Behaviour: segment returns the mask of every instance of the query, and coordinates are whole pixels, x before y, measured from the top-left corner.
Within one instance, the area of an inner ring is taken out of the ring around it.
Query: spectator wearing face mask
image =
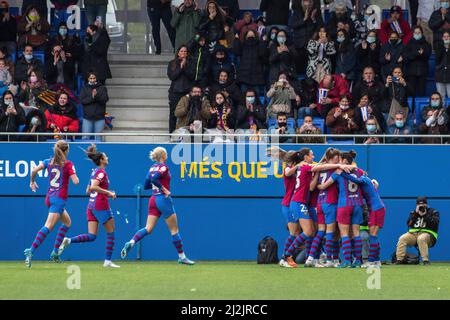
[[[332,11],[328,20],[326,27],[327,32],[329,36],[332,40],[337,40],[337,34],[338,30],[346,30],[350,38],[352,39],[356,37],[355,25],[351,17],[351,9],[347,8],[345,4],[341,3],[337,3],[334,7],[334,11]]]
[[[334,108],[330,110],[326,118],[326,125],[330,130],[331,134],[352,134],[356,133],[359,128],[355,122],[354,117],[354,110],[350,106],[350,102],[348,96],[342,96],[339,102],[339,106]]]
[[[45,72],[48,85],[53,85],[57,84],[64,85],[71,89],[73,89],[75,85],[74,78],[75,80],[75,64],[71,56],[68,56],[62,46],[58,45],[55,45],[52,50],[51,56],[46,60],[46,70]]]
[[[179,101],[177,105],[174,113],[177,119],[176,128],[177,130],[180,129],[188,130],[190,132],[194,132],[198,131],[202,132],[202,129],[206,128],[211,115],[210,110],[211,106],[209,101],[206,97],[202,97],[202,89],[197,86],[193,86],[189,94],[182,97]]]
[[[8,49],[5,47],[1,48],[0,46],[0,59],[3,59],[5,62],[5,66],[10,74],[13,80],[15,79],[15,65],[10,54],[8,54]]]
[[[293,137],[288,137],[285,135],[291,135],[295,134],[295,130],[287,124],[287,114],[283,112],[279,112],[276,116],[277,121],[275,125],[269,127],[268,132],[269,130],[269,133],[277,136],[276,138],[272,138],[272,141],[277,141],[280,143],[291,143],[295,140],[294,139]]]
[[[233,108],[236,109],[241,99],[241,91],[239,87],[233,79],[229,77],[228,71],[222,70],[218,76],[218,78],[212,86],[210,87],[209,91],[210,101],[215,97],[216,93],[220,92],[224,94],[226,99],[230,101]]]
[[[379,134],[381,133],[381,129],[378,124],[376,118],[372,116],[370,116],[367,120],[363,128],[364,128],[363,134],[372,135]],[[364,139],[363,144],[378,144],[380,143],[380,139],[376,137],[368,137]]]
[[[412,125],[407,121],[403,112],[397,112],[394,123],[388,126],[388,134],[398,136],[396,137],[386,139],[386,143],[401,143],[403,144],[412,142],[411,138],[406,137],[413,133]]]
[[[43,111],[38,109],[31,109],[26,115],[26,121],[25,125],[24,132],[31,133],[42,133],[47,132],[47,123],[45,115]],[[20,137],[22,141],[46,141],[48,137],[44,136],[25,135]]]
[[[436,60],[435,75],[436,86],[437,90],[443,98],[450,97],[450,32],[447,31],[443,33],[442,40],[435,42],[434,49],[435,47],[435,56]]]
[[[209,83],[217,83],[219,76],[220,72],[223,71],[227,72],[229,80],[235,80],[235,76],[236,72],[235,65],[231,62],[229,60],[228,54],[226,48],[221,45],[216,45],[214,50],[210,64],[209,79]]]
[[[323,92],[322,96],[318,96],[318,101],[317,110],[322,118],[326,118],[330,111],[332,109],[339,106],[339,102],[342,96],[349,96],[350,94],[348,82],[339,75],[335,75],[327,74],[319,84],[319,92]]]
[[[371,30],[367,35],[367,37],[360,43],[356,49],[357,51],[357,56],[356,58],[358,62],[357,65],[357,70],[361,72],[363,71],[365,67],[371,67],[378,76],[381,76],[380,51],[381,46],[377,37],[377,33],[375,30]]]
[[[19,126],[25,124],[25,115],[24,111],[21,106],[17,104],[14,100],[13,94],[9,91],[7,91],[3,94],[2,98],[0,110],[0,132],[18,132]],[[18,140],[17,136],[0,136],[1,141],[13,140]]]
[[[35,6],[31,5],[26,10],[18,24],[18,32],[19,36],[18,41],[18,47],[22,48],[26,45],[30,45],[36,50],[45,50],[45,46],[47,42],[47,38],[50,27],[49,23],[47,21],[47,17],[42,14],[39,9]]]
[[[392,32],[390,35],[389,42],[385,44],[381,47],[380,53],[381,73],[383,79],[386,79],[389,74],[391,73],[394,68],[398,67],[402,68],[405,59],[406,47],[402,42],[397,32]]]
[[[296,77],[295,63],[296,53],[295,48],[290,45],[287,41],[287,33],[282,30],[277,33],[277,45],[270,48],[269,65],[269,79],[270,83],[274,83],[277,79],[279,74],[282,72],[286,74],[289,79]]]
[[[12,77],[10,71],[9,73],[9,68],[6,64],[6,63],[5,59],[0,59],[0,95],[4,95],[2,94],[7,91],[12,82]]]
[[[270,98],[270,102],[267,108],[268,110],[268,118],[275,118],[276,115],[281,112],[285,113],[288,115],[292,115],[292,100],[296,100],[297,95],[294,89],[290,84],[287,79],[287,74],[281,73],[278,79],[271,87],[267,93],[267,97]]]
[[[69,35],[68,33],[69,31],[66,22],[61,22],[58,26],[58,30],[57,35],[50,39],[49,44],[49,48],[51,49],[58,45],[64,50],[66,56],[70,59],[75,62],[80,62],[83,54],[83,49],[81,41],[79,37],[75,35]]]
[[[436,42],[440,42],[443,37],[444,33],[450,28],[450,0],[441,0],[439,9],[435,10],[430,16],[428,24],[430,28],[433,32],[433,48],[435,48]]]
[[[0,48],[6,47],[8,52],[15,53],[17,48],[16,39],[17,41],[17,24],[16,17],[10,14],[8,1],[0,1]]]
[[[356,48],[357,47],[361,45],[364,41],[367,41],[367,37],[370,31],[372,30],[373,26],[372,22],[370,21],[372,17],[372,16],[376,15],[374,10],[370,8],[366,8],[356,19],[354,23],[355,23],[355,29],[356,35],[354,39],[353,37],[353,41]],[[376,33],[375,29],[374,32]]]
[[[336,57],[336,64],[335,73],[339,74],[351,84],[356,76],[355,71],[357,63],[356,58],[356,51],[350,38],[348,34],[345,30],[339,30],[337,34],[336,45],[337,52]]]
[[[236,128],[241,129],[246,131],[251,129],[251,133],[256,133],[260,130],[266,128],[266,111],[264,107],[261,103],[254,90],[248,89],[245,93],[244,98],[246,100],[242,101],[238,109],[237,118],[237,123]]]
[[[297,134],[322,134],[322,133],[321,129],[315,126],[314,126],[312,117],[308,115],[306,115],[303,119],[303,123],[296,131]],[[324,143],[324,139],[320,137],[298,137],[297,139],[297,143],[308,144]]]
[[[174,10],[173,16],[171,21],[171,25],[175,30],[175,48],[179,48],[180,46],[188,43],[195,35],[196,29],[200,21],[201,17],[201,11],[197,3],[193,0],[185,0],[179,7]]]
[[[18,58],[15,67],[15,82],[19,84],[25,81],[26,82],[28,78],[32,71],[43,72],[43,66],[41,61],[33,56],[33,48],[30,44],[24,47],[23,55]]]
[[[395,67],[393,70],[391,75],[386,78],[386,82],[385,87],[386,87],[385,102],[382,106],[381,111],[389,125],[392,121],[392,117],[393,107],[400,108],[406,115],[409,109],[408,102],[408,97],[411,93],[411,89],[409,85],[404,78],[402,70],[400,67]],[[396,102],[394,100],[395,98]]]
[[[448,128],[447,128],[449,117],[441,95],[437,92],[434,92],[430,98],[430,105],[424,108],[421,114],[422,122],[419,127],[419,133],[426,135],[444,135],[448,133]],[[442,139],[438,138],[422,138],[422,143],[440,143]]]
[[[314,78],[314,81],[321,82],[325,74],[330,74],[332,70],[332,60],[336,52],[335,43],[329,39],[328,34],[325,28],[321,27],[319,30],[308,43],[307,47],[308,55],[308,63],[306,73],[307,78]]]
[[[409,42],[406,47],[405,53],[406,73],[408,80],[408,82],[411,87],[412,92],[414,92],[415,96],[425,96],[426,85],[428,74],[428,63],[431,53],[431,46],[425,39],[423,35],[423,31],[421,27],[417,26],[414,27],[413,38]]]
[[[83,73],[86,79],[89,72],[95,72],[97,76],[97,80],[103,84],[105,84],[106,79],[112,78],[111,72],[107,55],[109,47],[111,41],[107,32],[103,28],[98,26],[97,24],[87,26],[87,30],[84,44],[83,67]]]
[[[382,22],[381,27],[379,33],[380,40],[382,44],[386,44],[389,40],[391,36],[392,32],[396,32],[399,38],[405,46],[409,42],[412,37],[412,32],[409,26],[408,22],[403,19],[403,11],[400,6],[395,6],[391,7],[390,12],[390,17]]]
[[[40,72],[32,71],[27,81],[28,82],[23,81],[20,86],[19,95],[19,101],[24,104],[25,107],[43,109],[47,106],[40,98],[39,100],[39,95],[43,92],[47,90],[47,85]],[[28,111],[28,108],[25,110]]]

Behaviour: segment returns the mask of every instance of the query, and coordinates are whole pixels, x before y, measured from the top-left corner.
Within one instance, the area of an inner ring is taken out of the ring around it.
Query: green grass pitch
[[[369,274],[363,269],[320,269],[308,268],[287,269],[274,265],[258,265],[254,262],[227,261],[213,262],[199,262],[194,266],[179,265],[175,262],[146,262],[116,261],[121,265],[121,269],[104,269],[101,262],[77,262],[71,261],[60,264],[42,261],[34,261],[32,269],[26,269],[22,261],[16,262],[0,262],[0,299],[303,299],[450,299],[450,264],[442,263],[435,263],[430,266],[383,266],[380,273],[381,289],[368,289],[367,285]],[[72,265],[77,265],[81,269],[80,289],[68,289],[66,283],[71,274],[67,273],[67,268]]]

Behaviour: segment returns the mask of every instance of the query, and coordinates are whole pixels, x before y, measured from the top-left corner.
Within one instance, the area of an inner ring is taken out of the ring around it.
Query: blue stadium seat
[[[19,16],[20,8],[18,7],[9,7],[9,13],[13,16],[19,17],[17,16]]]
[[[413,99],[412,97],[408,97],[407,101],[408,99],[408,102],[409,112],[413,112]]]
[[[18,128],[18,132],[24,132],[26,125],[24,124],[25,125],[20,125]]]
[[[79,74],[76,76],[77,84],[77,95],[80,95],[81,89],[84,85],[84,80],[81,74]]]
[[[384,9],[383,8],[381,17],[382,21],[388,19],[390,16],[390,9]],[[409,21],[409,14],[408,10],[404,9],[403,10],[403,18],[405,21]]]
[[[322,133],[325,133],[325,120],[321,118],[316,118],[318,117],[314,118],[313,119],[313,125],[321,129]],[[297,127],[300,128],[303,124],[303,119],[298,119],[297,122]]]
[[[277,121],[276,123],[276,119],[270,118],[269,118],[267,122],[268,127],[270,127],[276,125]]]
[[[445,107],[448,107],[450,104],[450,98],[446,98],[445,101]]]
[[[420,125],[422,121],[421,115],[422,111],[425,107],[429,105],[429,98],[427,97],[417,97],[415,100],[415,113],[416,125]]]
[[[265,96],[260,96],[259,99],[262,105],[266,104],[265,103]]]

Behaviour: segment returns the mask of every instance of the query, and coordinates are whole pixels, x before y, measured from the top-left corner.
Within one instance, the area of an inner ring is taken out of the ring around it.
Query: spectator
[[[281,73],[278,80],[271,87],[267,93],[267,97],[270,98],[270,102],[268,106],[268,118],[274,118],[278,113],[282,112],[288,115],[292,115],[292,100],[299,99],[294,89],[290,84],[287,79],[287,74]]]
[[[414,29],[413,37],[406,46],[405,56],[406,72],[411,89],[415,96],[425,96],[426,85],[428,74],[428,63],[431,53],[431,46],[425,39],[423,35],[423,31],[420,26],[416,26]]]
[[[8,51],[6,47],[1,47],[0,50],[0,59],[3,59],[5,62],[6,67],[7,67],[9,72],[11,75],[12,79],[15,79],[15,66],[13,61],[11,57],[12,56],[8,54]]]
[[[382,107],[381,111],[383,115],[386,120],[388,125],[394,121],[393,118],[397,110],[403,111],[404,115],[408,115],[409,108],[407,99],[411,91],[410,87],[403,77],[403,73],[400,67],[393,68],[392,75],[387,77],[385,86],[386,88],[386,98],[385,103]]]
[[[216,94],[216,93],[220,92],[224,94],[226,99],[231,103],[233,109],[237,109],[239,103],[241,99],[241,93],[240,89],[235,82],[230,76],[226,70],[222,70],[218,76],[218,78],[215,82],[210,88],[209,93],[212,101]]]
[[[369,33],[372,28],[372,24],[368,22],[371,17],[371,16],[375,14],[374,10],[368,7],[367,7],[362,14],[360,14],[354,23],[355,25],[355,29],[356,35],[354,39],[353,37],[353,41],[356,48],[357,47],[361,45],[366,40]],[[374,30],[374,31],[376,35],[376,31]]]
[[[269,49],[273,46],[275,45],[276,46],[278,45],[277,40],[277,35],[280,30],[278,27],[274,26],[273,26],[269,29],[268,36],[269,36],[267,44],[267,48]]]
[[[350,102],[348,96],[342,96],[339,102],[339,106],[334,108],[330,110],[326,118],[326,125],[329,129],[332,134],[353,134],[359,129],[357,125],[354,120],[354,110],[350,106]]]
[[[260,4],[260,8],[259,8],[261,12],[265,12],[266,20],[266,24],[269,28],[273,26],[276,26],[281,29],[286,29],[289,20],[290,8],[290,0],[262,0]]]
[[[321,117],[326,118],[330,110],[338,106],[339,106],[339,102],[342,96],[348,96],[350,93],[348,84],[346,80],[339,75],[333,75],[327,74],[319,84],[319,91],[325,92],[323,96],[319,96],[317,110],[320,113]]]
[[[225,47],[221,45],[217,45],[214,50],[210,65],[209,83],[217,83],[221,71],[226,71],[229,77],[229,80],[234,81],[236,73],[235,67],[233,63],[229,61],[228,53]]]
[[[280,72],[285,73],[291,79],[296,77],[295,63],[296,53],[295,48],[289,45],[287,41],[287,33],[281,29],[277,34],[277,45],[270,48],[269,65],[269,80],[271,84],[276,81]]]
[[[399,137],[395,137],[386,139],[386,143],[401,143],[403,144],[407,143],[411,143],[411,138],[403,137],[401,136],[407,136],[413,133],[412,127],[407,119],[405,115],[402,111],[398,111],[395,115],[395,119],[394,123],[388,126],[388,134],[397,136]]]
[[[372,135],[380,134],[380,127],[377,122],[376,118],[372,116],[369,116],[364,127],[363,126],[364,130],[362,132],[363,134]],[[363,142],[363,144],[379,144],[380,142],[379,138],[370,136],[366,138],[365,138]]]
[[[43,111],[38,109],[30,109],[28,113],[26,114],[26,118],[24,132],[31,133],[42,133],[47,132],[47,123],[45,115]],[[37,136],[28,135],[20,137],[22,141],[44,141],[48,138],[44,136]]]
[[[403,11],[400,6],[395,5],[391,7],[390,12],[390,18],[382,22],[380,31],[379,32],[379,37],[382,44],[386,44],[389,40],[391,36],[392,32],[397,32],[398,38],[402,41],[405,46],[412,37],[412,32],[409,26],[408,22],[403,19]]]
[[[237,80],[241,86],[241,90],[244,92],[249,88],[255,89],[258,96],[264,95],[265,76],[264,71],[264,61],[267,51],[265,41],[259,40],[256,32],[249,29],[245,35],[245,40],[241,43],[237,37],[234,41],[232,50],[236,56],[240,57],[240,64],[237,73]]]
[[[211,49],[222,40],[225,40],[225,32],[229,31],[229,27],[227,24],[226,13],[220,8],[215,0],[208,0],[206,4],[204,12],[199,25],[198,29],[203,35],[204,33],[207,43],[210,45]]]
[[[9,73],[9,68],[6,64],[6,63],[5,59],[0,59],[0,95],[3,96],[3,95],[8,89],[12,82],[12,77],[10,71]]]
[[[344,4],[340,3],[336,3],[335,7],[335,11],[331,11],[326,27],[327,34],[329,35],[330,39],[335,40],[337,39],[337,34],[338,30],[346,30],[349,35],[349,38],[354,39],[356,36],[355,26],[353,21],[351,17],[351,9],[348,9]]]
[[[0,2],[0,48],[7,47],[7,52],[11,53],[15,53],[17,48],[16,42],[17,40],[17,22],[16,17],[11,15],[9,12],[9,5],[8,1],[4,0]]]
[[[448,129],[447,126],[449,118],[444,102],[441,96],[438,92],[434,92],[430,98],[430,105],[424,108],[421,113],[422,122],[419,127],[419,133],[426,135],[444,135],[448,133]],[[428,144],[441,142],[441,138],[422,138],[422,143],[428,143]]]
[[[2,96],[2,100],[0,106],[0,132],[18,132],[20,126],[25,124],[25,115],[24,111],[21,106],[15,103],[13,94],[9,91],[6,91]],[[0,141],[13,140],[19,140],[14,136],[0,136]]]
[[[201,128],[206,128],[211,115],[210,110],[211,106],[209,101],[206,97],[202,97],[202,89],[198,86],[193,86],[189,94],[183,96],[179,101],[177,105],[174,113],[176,118],[177,118],[176,129],[183,129],[188,130],[191,132],[197,131],[198,128],[202,132]]]
[[[384,121],[381,110],[384,104],[386,87],[381,82],[376,79],[375,73],[373,67],[365,67],[363,71],[363,75],[362,80],[352,87],[352,95],[355,102],[360,104],[363,97],[368,96],[367,102],[371,104],[370,105],[371,112],[368,114],[373,114],[377,119],[380,125],[384,128]],[[360,113],[356,112],[356,118],[358,119]],[[365,99],[363,106],[367,106],[366,105]]]
[[[430,265],[428,249],[436,244],[440,219],[440,216],[438,211],[432,208],[428,207],[427,198],[425,197],[417,197],[415,210],[410,213],[407,223],[409,230],[399,238],[397,245],[396,256],[396,264],[405,264],[406,247],[417,246],[424,265]]]
[[[320,117],[320,114],[317,109],[318,105],[318,84],[314,79],[310,78],[306,78],[301,81],[301,106],[298,111],[298,118],[301,119],[308,115],[314,117]]]
[[[156,49],[155,54],[160,56],[161,52],[161,46],[160,27],[161,19],[166,29],[170,40],[173,47],[175,48],[175,36],[176,30],[171,26],[172,15],[171,4],[171,0],[147,0],[147,12],[151,23],[152,29],[152,35]]]
[[[235,121],[235,113],[232,108],[232,107],[227,101],[224,94],[219,91],[215,96],[215,98],[210,109],[210,116],[207,122],[207,128],[217,130],[224,133],[230,130],[234,130],[236,122]]]
[[[94,24],[95,20],[97,20],[97,17],[100,17],[100,22],[104,24],[106,23],[106,17],[108,2],[108,0],[84,0],[84,4],[86,11],[86,17],[88,25]]]
[[[83,107],[83,112],[82,133],[101,133],[105,126],[105,122],[106,104],[109,100],[108,91],[106,87],[97,81],[96,73],[89,73],[87,82],[81,90],[80,95],[80,100]],[[89,136],[83,136],[83,139],[89,139]]]
[[[424,37],[427,42],[433,44],[433,32],[430,27],[429,24],[430,19],[434,11],[436,3],[438,8],[440,5],[438,0],[418,0],[417,24],[417,25],[422,27]],[[437,38],[440,40],[442,37]],[[416,24],[412,24],[413,26]]]
[[[188,43],[187,47],[190,54],[189,56],[188,63],[193,66],[193,79],[194,83],[202,88],[206,88],[208,84],[208,78],[210,62],[211,59],[209,49],[207,45],[205,36],[199,33],[197,33],[193,39]]]
[[[450,97],[450,32],[446,31],[442,35],[442,40],[435,42],[434,46],[435,50],[435,57],[436,61],[435,74],[436,88],[443,98]]]
[[[188,48],[185,46],[181,46],[178,50],[175,59],[169,62],[167,70],[167,75],[171,81],[171,85],[169,89],[169,131],[170,133],[174,131],[176,127],[176,117],[174,113],[178,103],[181,98],[182,97],[190,92],[194,80],[193,71],[194,66],[190,67],[192,62],[188,57]]]
[[[106,31],[102,28],[100,28],[96,25],[88,25],[84,44],[83,69],[83,73],[86,79],[90,71],[91,72],[95,72],[97,76],[97,80],[104,85],[106,80],[112,78],[107,56],[109,46],[111,41]]]
[[[23,0],[22,3],[21,12],[24,13],[30,6],[34,6],[38,8],[39,12],[42,12],[42,15],[46,17],[47,17],[48,13],[47,2],[46,0]]]
[[[348,34],[345,30],[338,30],[337,37],[337,47],[336,64],[335,73],[339,74],[351,84],[356,77],[355,72],[356,67],[357,63],[356,58],[356,52],[354,48],[353,44]]]
[[[308,43],[307,47],[308,55],[309,53],[308,64],[306,74],[307,78],[314,78],[317,82],[321,82],[325,74],[331,73],[332,69],[332,58],[336,53],[336,49],[333,41],[330,41],[328,34],[325,28],[321,27],[319,30]]]
[[[26,45],[23,52],[23,55],[18,58],[15,67],[15,82],[20,84],[24,81],[27,82],[28,78],[32,71],[36,71],[41,72],[43,71],[43,66],[40,60],[33,56],[33,47],[30,45]]]
[[[52,50],[51,55],[46,61],[46,78],[49,85],[61,84],[66,86],[71,89],[73,89],[75,84],[74,82],[75,76],[75,64],[71,56],[67,56],[67,55],[63,47],[59,45],[55,45]]]
[[[305,115],[303,119],[303,123],[299,129],[298,127],[296,133],[299,134],[322,134],[322,133],[321,129],[313,125],[313,117],[309,115]],[[297,139],[297,143],[308,144],[324,143],[324,139],[320,137],[298,137]]]
[[[266,32],[265,17],[261,16],[259,16],[256,20],[256,21],[258,28],[258,34],[259,38],[263,39],[267,39]]]
[[[389,42],[385,44],[381,47],[380,53],[381,73],[384,81],[396,66],[402,68],[404,61],[405,55],[405,51],[406,47],[403,44],[399,37],[398,33],[394,31],[390,34]]]
[[[255,90],[249,88],[245,93],[245,99],[238,108],[236,129],[248,130],[252,133],[256,133],[262,129],[266,129],[266,111],[264,107],[257,96]]]
[[[269,127],[269,133],[275,135],[277,135],[278,142],[281,143],[291,143],[295,140],[294,139],[293,137],[287,137],[284,135],[294,135],[295,133],[294,128],[288,126],[287,121],[287,114],[283,112],[279,112],[276,116],[277,123],[274,125]]]
[[[381,47],[377,37],[377,33],[375,30],[371,30],[368,34],[366,39],[359,44],[357,48],[357,58],[356,58],[358,62],[357,67],[357,71],[362,70],[366,67],[372,67],[373,71],[379,76],[381,75],[380,52]]]
[[[40,94],[47,90],[47,85],[42,75],[39,71],[32,71],[29,76],[27,81],[22,81],[20,86],[19,97],[19,101],[25,105],[23,106],[34,108],[42,109],[45,107],[45,103],[39,98]],[[28,111],[28,108],[25,109]]]
[[[240,11],[239,1],[237,0],[216,0],[217,4],[223,9],[227,16],[231,17],[233,21],[237,21],[239,17]]]
[[[449,29],[450,25],[450,0],[440,0],[440,8],[432,13],[429,19],[428,25],[433,32],[433,46],[435,49],[436,42],[440,42],[443,37],[444,33]]]
[[[245,12],[243,18],[235,23],[234,24],[234,32],[238,34],[239,34],[239,39],[242,43],[243,42],[245,38],[245,36],[249,30],[254,30],[252,31],[258,32],[258,26],[253,20],[252,13],[250,12]]]
[[[171,25],[175,30],[175,48],[179,48],[183,45],[185,45],[195,36],[196,29],[200,22],[201,17],[201,13],[199,8],[197,4],[194,0],[184,0],[184,2],[175,10],[171,21]]]
[[[308,58],[307,43],[319,29],[319,28],[323,23],[321,12],[314,8],[312,0],[294,0],[292,3],[293,14],[291,19],[290,26],[293,31],[293,44],[297,52],[296,65],[296,70],[298,74],[305,74]]]
[[[24,48],[25,45],[30,45],[36,50],[40,50],[44,52],[47,41],[48,33],[50,29],[50,26],[45,15],[42,15],[40,10],[35,6],[31,5],[33,6],[29,6],[23,15],[18,24],[18,35],[19,33],[18,46],[20,48]]]
[[[75,133],[79,131],[79,121],[77,117],[77,113],[76,108],[69,100],[68,93],[61,93],[57,98],[57,102],[52,106],[48,108],[45,112],[47,123],[47,128],[48,132],[61,133]]]
[[[56,36],[50,40],[49,46],[51,50],[56,45],[61,46],[65,53],[66,57],[70,59],[74,62],[80,62],[83,54],[83,49],[80,38],[77,36],[72,36],[68,34],[68,28],[66,22],[61,22],[58,26],[58,32]]]
[[[364,133],[366,126],[367,122],[371,117],[375,118],[377,126],[377,132],[383,132],[381,125],[385,123],[384,122],[380,111],[376,112],[374,110],[375,108],[369,98],[368,94],[363,94],[358,101],[358,103],[355,109],[354,114],[355,122],[360,129],[360,133]]]

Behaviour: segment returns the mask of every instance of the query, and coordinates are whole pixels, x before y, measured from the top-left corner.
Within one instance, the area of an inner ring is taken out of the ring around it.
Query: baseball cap
[[[425,197],[418,197],[416,201],[416,204],[427,204],[427,198]]]

